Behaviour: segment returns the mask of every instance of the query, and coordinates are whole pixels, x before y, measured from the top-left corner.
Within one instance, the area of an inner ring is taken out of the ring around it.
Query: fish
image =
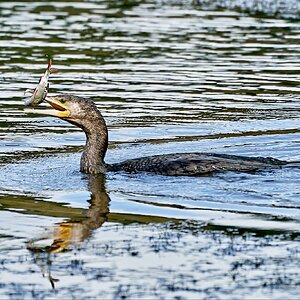
[[[25,106],[37,106],[42,102],[44,101],[46,97],[49,90],[49,82],[48,82],[50,74],[55,73],[59,70],[52,68],[52,59],[49,59],[47,68],[44,74],[40,79],[38,85],[35,89],[27,89],[24,94],[27,97],[24,102]],[[28,94],[30,94],[30,97],[28,97]]]

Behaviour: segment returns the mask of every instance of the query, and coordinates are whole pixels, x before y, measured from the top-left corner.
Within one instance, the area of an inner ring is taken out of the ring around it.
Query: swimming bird
[[[108,145],[108,130],[104,118],[95,104],[92,100],[85,98],[67,94],[64,94],[53,97],[46,97],[46,101],[51,105],[53,109],[43,110],[32,110],[39,113],[57,117],[70,123],[82,129],[86,135],[86,144],[81,157],[80,166],[80,171],[84,173],[95,174],[105,173],[111,171],[116,172],[123,171],[132,173],[141,172],[150,172],[163,175],[178,176],[196,176],[207,175],[216,172],[230,171],[247,172],[252,172],[269,168],[278,168],[289,163],[284,161],[269,157],[249,157],[225,154],[203,153],[179,153],[158,155],[150,156],[127,160],[119,163],[111,164],[107,164],[104,160]]]

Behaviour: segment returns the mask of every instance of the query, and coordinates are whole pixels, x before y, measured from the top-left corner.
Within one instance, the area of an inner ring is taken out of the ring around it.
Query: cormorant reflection
[[[88,187],[91,194],[91,198],[88,202],[90,203],[88,210],[83,210],[84,218],[75,220],[71,219],[63,222],[55,226],[52,237],[46,237],[51,239],[52,243],[45,246],[40,246],[38,245],[41,239],[34,240],[27,243],[27,248],[33,255],[35,263],[41,268],[43,276],[48,278],[51,284],[52,288],[55,288],[55,283],[59,280],[52,277],[50,268],[52,263],[51,259],[54,253],[57,253],[65,251],[72,251],[72,247],[77,246],[85,240],[90,237],[92,232],[96,229],[102,226],[107,219],[107,216],[109,212],[109,205],[110,199],[105,189],[105,179],[104,175],[88,175]]]

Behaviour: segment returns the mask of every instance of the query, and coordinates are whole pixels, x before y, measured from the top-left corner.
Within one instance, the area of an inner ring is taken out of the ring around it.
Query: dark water
[[[0,298],[23,299],[39,298],[168,299],[230,298],[298,299],[300,290],[299,257],[300,205],[300,169],[294,168],[267,171],[253,174],[229,173],[197,178],[167,177],[144,174],[108,174],[104,177],[91,177],[79,173],[79,158],[86,137],[79,129],[54,118],[33,116],[24,112],[23,93],[26,88],[34,88],[46,66],[48,54],[53,57],[54,65],[61,71],[51,76],[50,94],[68,92],[94,99],[105,118],[109,128],[110,144],[106,160],[110,162],[153,154],[202,151],[255,156],[269,156],[286,160],[300,160],[300,101],[300,40],[299,5],[297,1],[219,1],[213,5],[206,1],[123,1],[22,2],[0,2],[0,241]]]

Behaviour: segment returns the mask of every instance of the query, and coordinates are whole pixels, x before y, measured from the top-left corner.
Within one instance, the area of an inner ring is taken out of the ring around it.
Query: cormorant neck
[[[92,174],[96,174],[105,173],[105,166],[104,159],[108,145],[108,136],[107,127],[105,121],[99,111],[97,117],[92,118],[91,120],[85,119],[86,123],[82,122],[81,127],[84,131],[86,135],[86,144],[83,153],[81,157],[80,168],[81,172]]]

